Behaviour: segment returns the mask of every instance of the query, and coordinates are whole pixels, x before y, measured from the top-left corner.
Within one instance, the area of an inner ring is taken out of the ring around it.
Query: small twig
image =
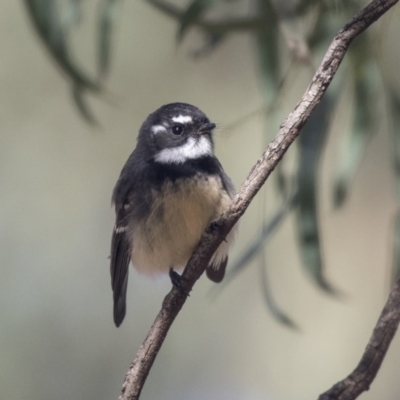
[[[363,392],[368,390],[371,384],[378,372],[391,342],[398,328],[400,317],[400,276],[391,292],[384,308],[378,320],[368,344],[358,365],[353,372],[326,392],[320,395],[318,400],[354,400]]]
[[[337,71],[352,40],[367,28],[399,1],[397,0],[374,0],[360,12],[347,24],[335,36],[309,86],[299,102],[283,123],[275,139],[270,143],[265,152],[253,168],[227,211],[216,220],[206,231],[183,273],[186,293],[190,291],[196,281],[204,271],[211,257],[228,233],[245,211],[254,197],[281,159],[288,148],[300,133],[302,128],[319,102]],[[126,375],[119,400],[131,400],[138,399],[149,372],[171,325],[186,300],[186,296],[179,290],[173,288],[163,301],[162,307],[145,340],[139,349],[137,354]]]

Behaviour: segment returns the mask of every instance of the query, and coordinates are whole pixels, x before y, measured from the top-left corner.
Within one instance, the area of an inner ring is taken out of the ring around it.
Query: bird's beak
[[[205,123],[199,130],[198,132],[201,136],[201,134],[210,133],[216,126],[216,124],[214,123]]]

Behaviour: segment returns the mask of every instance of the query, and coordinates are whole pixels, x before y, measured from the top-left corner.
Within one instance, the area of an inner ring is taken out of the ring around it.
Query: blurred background
[[[79,69],[90,77],[95,76],[93,87],[61,72],[32,25],[35,1],[3,0],[0,15],[0,183],[0,259],[2,274],[0,282],[0,399],[117,399],[125,374],[171,286],[168,278],[151,281],[131,269],[129,286],[127,318],[118,330],[113,323],[108,257],[114,213],[110,205],[111,192],[122,167],[134,147],[138,130],[148,114],[163,104],[176,101],[192,103],[202,109],[218,126],[216,133],[216,154],[238,188],[282,121],[302,95],[332,36],[364,2],[335,2],[335,6],[316,10],[312,1],[302,1],[306,11],[297,19],[284,9],[275,8],[277,18],[260,29],[256,22],[247,29],[204,31],[189,28],[197,21],[235,20],[271,14],[248,1],[225,2],[208,11],[204,2],[170,1],[183,12],[179,21],[152,1],[121,2],[113,32],[112,45],[99,54],[96,47],[100,0],[59,2],[60,9],[79,12],[72,17],[74,31],[67,37]],[[397,165],[399,115],[397,74],[400,57],[398,46],[400,13],[397,5],[370,30],[370,39],[357,39],[327,96],[299,142],[289,150],[280,169],[276,171],[241,219],[239,235],[229,260],[237,273],[217,292],[210,281],[201,278],[170,331],[142,392],[142,399],[299,400],[315,398],[356,367],[388,294],[396,262]],[[373,385],[362,399],[399,398],[400,338],[396,337]],[[280,226],[270,234],[270,220],[276,218]],[[76,100],[69,95],[73,86]]]

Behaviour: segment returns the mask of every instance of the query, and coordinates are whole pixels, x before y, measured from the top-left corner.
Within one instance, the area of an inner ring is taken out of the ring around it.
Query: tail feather
[[[223,280],[228,260],[227,256],[219,265],[211,264],[207,266],[206,273],[207,277],[212,281],[216,283],[220,283]]]
[[[128,277],[128,273],[127,273],[124,280],[123,284],[118,293],[114,293],[118,295],[114,297],[114,305],[113,312],[114,322],[117,328],[118,327],[119,327],[123,321],[125,317],[126,311],[126,301],[127,289]]]

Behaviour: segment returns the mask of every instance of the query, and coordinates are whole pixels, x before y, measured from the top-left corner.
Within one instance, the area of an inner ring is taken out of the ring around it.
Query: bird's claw
[[[169,273],[172,285],[177,289],[183,294],[187,296],[190,296],[188,291],[185,286],[187,282],[186,278],[180,275],[175,271],[171,267]]]

